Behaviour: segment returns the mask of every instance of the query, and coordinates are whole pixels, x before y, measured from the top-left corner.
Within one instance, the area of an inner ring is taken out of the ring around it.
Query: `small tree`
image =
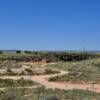
[[[22,52],[19,50],[17,50],[16,53],[19,54]]]
[[[32,52],[30,51],[23,51],[27,54],[32,54]]]
[[[0,51],[0,54],[3,54],[3,51]]]

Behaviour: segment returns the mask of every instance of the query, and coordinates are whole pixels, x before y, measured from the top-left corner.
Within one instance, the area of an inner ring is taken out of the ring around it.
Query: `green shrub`
[[[25,86],[32,86],[38,84],[34,82],[34,81],[22,79],[17,80],[7,79],[0,79],[0,87],[9,87],[22,86],[22,87]]]
[[[2,99],[0,100],[24,100],[23,97],[22,93],[16,89],[12,88],[10,89],[8,89],[1,97]]]
[[[46,100],[61,100],[55,95],[51,95],[49,96],[48,96]]]
[[[56,74],[61,72],[55,70],[49,69],[45,69],[44,75],[45,74]]]
[[[26,68],[25,71],[30,75],[34,75],[35,74],[34,71],[28,68]]]
[[[22,52],[19,50],[17,50],[16,53],[19,54]]]
[[[8,72],[5,74],[10,75],[15,75],[17,74],[10,69],[8,67],[6,72]]]
[[[0,51],[0,54],[3,54],[3,51]]]

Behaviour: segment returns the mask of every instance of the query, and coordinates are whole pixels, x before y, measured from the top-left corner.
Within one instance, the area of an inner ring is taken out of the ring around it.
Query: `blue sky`
[[[84,47],[88,50],[100,50],[100,0],[0,0],[0,49],[14,49],[35,50],[82,50]]]

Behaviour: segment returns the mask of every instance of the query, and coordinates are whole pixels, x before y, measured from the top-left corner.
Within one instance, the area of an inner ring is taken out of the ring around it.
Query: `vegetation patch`
[[[80,83],[84,81],[85,82],[89,82],[100,83],[100,66],[99,68],[100,59],[97,59],[93,60],[89,60],[78,62],[60,62],[52,65],[48,65],[45,67],[49,68],[53,68],[51,69],[57,68],[55,69],[63,70],[68,72],[68,74],[60,76],[51,77],[49,80],[52,81],[69,81],[79,83],[80,81]]]
[[[26,80],[22,78],[18,80],[6,79],[0,79],[0,87],[8,87],[21,86],[21,87],[28,86],[32,86],[38,84],[30,80]]]
[[[63,75],[58,76],[60,75],[54,77],[50,77],[49,80],[49,81],[53,81],[64,82],[79,83],[91,83],[100,84],[100,78],[97,74],[98,77],[92,77],[90,73],[89,72],[85,72],[77,71],[73,70],[75,71],[71,71],[67,74]]]
[[[45,69],[44,75],[45,74],[55,74],[60,73],[60,71],[49,69]]]
[[[0,96],[0,100],[100,100],[100,94],[98,93],[93,92],[89,91],[79,90],[68,90],[64,91],[66,90],[60,90],[56,89],[54,90],[50,89],[46,89],[41,87],[40,88],[34,89],[22,89],[10,88],[3,92],[3,93],[1,92]]]

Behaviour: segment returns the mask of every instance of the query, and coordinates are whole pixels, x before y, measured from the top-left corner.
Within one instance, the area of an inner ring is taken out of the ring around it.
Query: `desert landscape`
[[[0,0],[0,100],[100,100],[100,0]]]
[[[0,55],[0,100],[99,100],[100,98],[100,54],[95,52],[45,52],[35,52],[29,51],[31,52],[21,51],[17,51],[15,52],[1,52]]]

